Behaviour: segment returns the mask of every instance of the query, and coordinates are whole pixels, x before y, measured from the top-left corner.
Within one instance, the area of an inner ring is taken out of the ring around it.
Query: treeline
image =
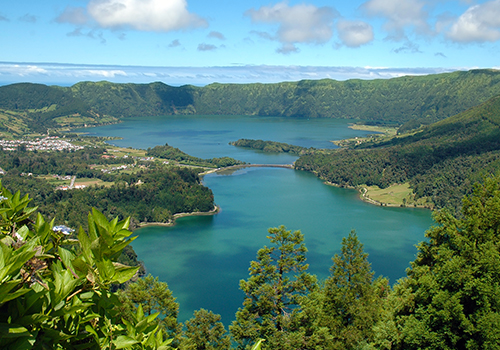
[[[5,170],[8,170],[14,173],[31,173],[35,175],[44,175],[51,174],[75,176],[78,178],[106,178],[105,174],[94,168],[97,165],[134,164],[134,158],[116,158],[114,157],[106,158],[102,156],[106,153],[106,149],[98,147],[86,147],[81,150],[48,152],[28,151],[21,145],[17,151],[4,151],[0,152],[0,167]]]
[[[82,82],[70,87],[58,87],[35,84],[16,84],[0,87],[0,110],[15,111],[10,117],[21,118],[24,123],[41,130],[58,125],[92,125],[102,123],[116,122],[118,118],[158,115],[187,114],[208,115],[248,115],[314,118],[346,118],[378,123],[402,125],[401,131],[406,131],[441,120],[464,111],[500,94],[500,72],[495,70],[473,70],[464,72],[457,72],[423,76],[411,76],[389,79],[336,81],[327,79],[315,81],[309,80],[271,84],[211,84],[204,87],[189,86],[173,87],[158,82],[147,84],[117,84],[106,82]],[[35,125],[29,120],[37,120]]]
[[[265,152],[272,153],[287,153],[299,155],[314,149],[298,146],[288,144],[274,141],[269,141],[246,139],[240,139],[229,143],[230,145],[258,150]]]
[[[376,185],[384,189],[392,184],[409,182],[417,199],[427,197],[438,207],[448,206],[458,209],[461,203],[461,197],[472,192],[472,185],[486,175],[493,174],[500,169],[500,97],[495,97],[483,104],[466,112],[426,127],[414,134],[396,137],[384,142],[366,142],[352,149],[345,149],[334,151],[319,151],[302,156],[294,163],[297,169],[312,171],[325,180],[343,186]]]
[[[249,277],[239,283],[245,298],[227,332],[218,315],[203,309],[195,311],[192,318],[183,325],[177,319],[179,306],[167,284],[151,276],[139,279],[117,293],[110,293],[110,284],[129,280],[136,270],[112,262],[128,242],[127,221],[109,221],[95,209],[88,218],[88,234],[80,229],[74,241],[39,216],[34,224],[26,219],[34,210],[27,207],[28,198],[14,195],[2,188],[0,245],[4,253],[0,255],[3,277],[0,281],[0,344],[6,349],[18,349],[21,345],[38,347],[48,342],[59,348],[107,348],[168,349],[167,345],[180,349],[200,350],[205,349],[274,349],[284,350],[307,349],[387,349],[406,350],[429,349],[435,350],[500,349],[499,327],[500,301],[500,250],[500,176],[485,179],[484,185],[476,185],[473,193],[464,199],[461,216],[457,218],[445,210],[436,212],[434,217],[437,224],[427,231],[426,240],[418,245],[418,253],[404,277],[392,287],[384,277],[375,278],[363,246],[353,230],[342,241],[341,252],[333,257],[329,276],[322,282],[309,273],[304,238],[300,231],[289,231],[284,226],[268,229],[269,245],[259,250],[255,261],[250,262]],[[43,309],[44,317],[36,316]],[[26,270],[32,273],[27,279]]]
[[[33,193],[34,200],[38,203],[40,212],[50,219],[64,220],[65,225],[75,227],[86,224],[86,215],[94,206],[109,218],[118,217],[122,218],[131,217],[132,229],[142,222],[169,222],[176,213],[201,211],[205,212],[214,209],[213,196],[211,190],[202,185],[198,176],[199,169],[193,168],[169,166],[156,166],[154,162],[144,163],[149,167],[132,173],[104,173],[94,168],[96,164],[130,164],[135,162],[130,158],[103,158],[106,149],[96,148],[86,148],[73,152],[36,152],[18,151],[0,152],[0,166],[7,172],[2,177],[3,184],[10,188],[15,188],[25,193]],[[75,175],[80,178],[95,178],[108,182],[108,186],[89,186],[82,189],[63,191],[54,189],[56,186],[39,175]]]
[[[170,146],[167,143],[163,146],[156,146],[147,149],[146,155],[155,157],[160,158],[174,160],[182,164],[213,168],[226,167],[236,165],[244,164],[244,162],[228,157],[213,158],[209,159],[204,159],[192,156],[191,156],[177,148]]]

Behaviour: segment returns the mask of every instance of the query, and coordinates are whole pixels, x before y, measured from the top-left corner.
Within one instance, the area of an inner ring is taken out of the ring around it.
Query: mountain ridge
[[[248,115],[314,118],[338,118],[398,125],[402,125],[401,131],[409,130],[441,120],[469,109],[500,93],[500,71],[483,69],[421,76],[409,76],[387,79],[337,81],[329,79],[263,84],[225,84],[215,83],[202,87],[187,85],[175,87],[159,82],[144,84],[119,84],[107,82],[80,82],[70,87],[51,86],[27,83],[13,84],[0,87],[0,111],[8,112],[27,123],[30,118],[36,119],[40,129],[62,126],[71,127],[118,122],[121,118],[160,115],[188,114],[207,115]]]

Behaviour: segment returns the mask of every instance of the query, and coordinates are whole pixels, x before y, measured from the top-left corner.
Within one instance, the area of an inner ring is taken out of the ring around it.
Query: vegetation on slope
[[[153,162],[137,162],[131,158],[103,158],[106,149],[86,147],[82,150],[71,152],[40,152],[16,151],[0,152],[0,165],[6,172],[2,178],[3,183],[11,188],[33,193],[41,213],[47,217],[63,220],[66,225],[73,227],[85,225],[87,212],[93,207],[97,208],[110,219],[114,217],[131,217],[132,228],[143,222],[169,222],[175,213],[194,212],[208,212],[214,208],[212,191],[202,185],[198,176],[199,169],[184,167],[157,165]],[[97,185],[67,191],[55,190],[57,185],[47,179],[47,175],[74,176],[78,179],[86,178],[104,180],[108,185]],[[97,169],[97,165],[114,165],[133,165],[133,171],[111,172],[104,172]]]
[[[117,118],[101,115],[85,101],[73,95],[73,93],[66,88],[27,83],[19,83],[0,87],[0,107],[3,111],[3,114],[10,117],[9,123],[14,120],[17,124],[23,124],[29,127],[18,130],[10,130],[13,135],[21,135],[28,132],[46,132],[48,128],[56,128],[64,126],[76,126],[93,125],[113,122],[117,122]],[[4,130],[9,131],[10,128],[4,123]]]
[[[405,278],[398,281],[392,289],[385,278],[375,278],[363,246],[353,231],[343,240],[341,252],[333,257],[330,276],[323,282],[307,272],[305,237],[298,231],[288,231],[284,226],[268,229],[270,244],[259,250],[255,261],[250,262],[249,279],[239,282],[245,298],[230,328],[231,341],[218,315],[202,309],[195,312],[184,328],[177,320],[178,305],[167,284],[151,276],[130,283],[123,291],[113,292],[113,285],[130,281],[138,268],[118,264],[117,258],[130,241],[129,220],[108,219],[94,208],[88,216],[86,230],[81,228],[74,233],[66,227],[45,220],[30,203],[28,196],[14,195],[0,184],[0,342],[3,349],[42,349],[48,344],[57,349],[168,349],[170,345],[179,349],[231,349],[269,349],[292,350],[300,348],[335,349],[496,349],[500,347],[498,334],[500,306],[500,250],[500,176],[488,179],[464,200],[461,218],[456,218],[446,210],[435,213],[437,225],[425,233],[428,239],[418,245],[418,253]]]
[[[68,88],[33,84],[17,84],[0,87],[0,110],[10,114],[17,113],[17,117],[33,130],[42,131],[53,127],[93,125],[114,122],[119,118],[158,115],[185,114],[212,115],[251,115],[314,118],[348,118],[377,123],[402,125],[401,132],[441,120],[464,111],[500,93],[500,72],[493,70],[471,70],[471,71],[422,76],[412,76],[383,80],[359,80],[337,81],[327,79],[315,81],[309,80],[271,84],[213,84],[203,87],[186,86],[172,87],[159,82],[147,84],[117,84],[106,82],[82,82]]]
[[[313,150],[313,148],[307,148],[274,141],[269,141],[246,139],[240,139],[229,144],[238,147],[248,148],[258,150],[269,153],[287,153],[299,155]]]
[[[208,159],[203,159],[189,155],[177,148],[170,146],[167,143],[163,146],[156,146],[152,148],[147,149],[146,155],[160,158],[174,160],[178,162],[183,164],[204,167],[214,168],[225,167],[244,164],[244,162],[240,161],[234,159],[229,157],[225,157]]]
[[[328,152],[318,152],[302,156],[295,164],[297,169],[312,171],[328,181],[343,186],[375,185],[384,188],[393,184],[409,182],[415,195],[415,199],[427,197],[438,207],[449,206],[459,208],[461,198],[472,191],[472,184],[478,181],[485,175],[495,173],[500,167],[500,95],[478,106],[458,115],[428,126],[413,134],[393,138],[388,141],[378,142],[365,142],[354,148]]]

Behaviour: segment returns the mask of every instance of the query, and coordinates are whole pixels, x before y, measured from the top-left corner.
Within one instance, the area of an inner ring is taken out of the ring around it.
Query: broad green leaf
[[[23,239],[21,240],[26,240],[28,236],[30,231],[26,225],[23,225],[17,232],[17,234]]]
[[[101,281],[112,282],[115,274],[115,268],[113,264],[110,260],[106,259],[104,259],[101,261],[96,263]]]
[[[78,239],[80,243],[81,248],[85,258],[89,264],[92,264],[93,262],[91,247],[91,241],[81,226],[79,229],[78,235]]]
[[[61,247],[58,247],[58,253],[62,261],[66,268],[74,270],[72,263],[72,261],[75,257],[75,255],[73,253],[66,249]]]
[[[141,267],[119,267],[121,268],[117,268],[114,275],[113,282],[116,282],[121,284],[126,282],[130,280],[136,273],[139,269]]]
[[[19,297],[29,292],[31,290],[27,288],[22,288],[10,293],[10,291],[18,286],[19,286],[22,281],[23,280],[13,280],[1,284],[0,287],[0,306],[4,303]]]
[[[14,324],[0,323],[0,339],[3,338],[12,338],[25,336],[29,336],[30,334],[27,328],[24,327],[18,324]]]
[[[116,349],[121,349],[132,346],[133,345],[139,343],[139,341],[127,336],[119,335],[116,340],[113,341],[113,343],[116,347]]]

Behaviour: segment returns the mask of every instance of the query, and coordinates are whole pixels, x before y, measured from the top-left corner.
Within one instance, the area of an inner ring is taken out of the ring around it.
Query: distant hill
[[[119,121],[118,119],[111,116],[100,115],[99,112],[82,99],[74,96],[73,92],[65,88],[27,83],[19,83],[0,87],[0,134],[19,136],[25,133],[32,132],[44,132],[49,128],[58,128],[62,126],[72,126],[95,125]]]
[[[82,82],[70,87],[60,87],[26,83],[9,85],[0,87],[0,121],[16,120],[19,130],[34,128],[30,120],[36,121],[36,128],[63,126],[93,125],[114,122],[119,118],[179,114],[218,115],[251,115],[314,118],[346,118],[375,123],[402,125],[401,131],[409,130],[438,121],[465,111],[500,94],[500,70],[472,70],[466,71],[424,76],[408,76],[392,79],[336,81],[327,79],[314,81],[310,80],[272,84],[213,84],[203,87],[186,86],[174,87],[158,82],[147,84],[118,84],[106,82]]]
[[[460,208],[462,196],[471,192],[473,183],[481,181],[483,176],[493,174],[500,171],[500,94],[477,106],[457,115],[424,127],[417,132],[396,137],[388,141],[365,143],[353,149],[345,149],[329,153],[318,153],[302,156],[296,163],[296,168],[315,172],[321,177],[329,181],[343,186],[376,185],[383,188],[393,184],[409,182],[417,198],[428,197],[438,207],[450,206],[456,208]]]

